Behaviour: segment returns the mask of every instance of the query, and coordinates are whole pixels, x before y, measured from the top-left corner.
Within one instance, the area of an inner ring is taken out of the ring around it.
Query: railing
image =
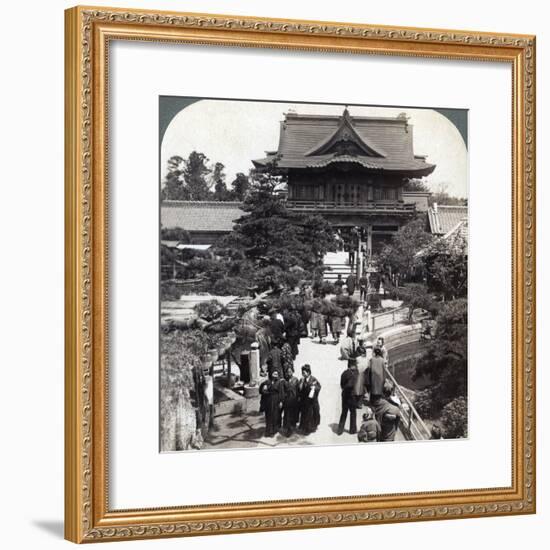
[[[431,433],[412,403],[387,367],[385,366],[386,376],[390,379],[401,402],[399,406],[402,421],[400,426],[406,438],[410,440],[426,440],[431,438]]]
[[[406,203],[395,201],[380,201],[363,203],[349,202],[325,201],[321,200],[315,201],[287,200],[286,204],[288,208],[300,210],[341,210],[363,212],[381,212],[414,213],[416,209],[415,203]]]
[[[392,310],[372,315],[372,323],[371,332],[385,328],[393,327],[397,324],[401,323],[407,318],[408,312],[408,308],[401,306]]]

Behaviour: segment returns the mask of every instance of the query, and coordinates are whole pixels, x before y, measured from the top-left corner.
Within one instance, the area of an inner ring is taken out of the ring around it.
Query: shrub
[[[210,290],[213,294],[221,296],[246,296],[248,293],[248,281],[240,277],[223,277],[215,282]]]
[[[425,419],[432,418],[437,412],[434,406],[432,390],[428,388],[420,391],[416,393],[414,400],[414,406],[421,417]]]
[[[467,402],[465,398],[461,396],[448,403],[443,409],[441,417],[441,425],[442,423],[445,438],[452,438],[467,437],[468,429]]]
[[[161,284],[161,301],[179,300],[183,293],[180,286],[171,282],[166,282],[162,281]]]
[[[194,308],[195,311],[199,317],[208,321],[212,321],[226,313],[226,309],[219,301],[214,299],[207,302],[202,302],[197,304]]]

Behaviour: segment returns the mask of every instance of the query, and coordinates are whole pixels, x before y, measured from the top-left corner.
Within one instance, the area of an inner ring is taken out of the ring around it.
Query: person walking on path
[[[354,435],[357,431],[357,412],[356,399],[354,394],[354,390],[357,379],[357,364],[355,359],[350,359],[348,362],[348,368],[342,373],[340,383],[341,388],[342,410],[337,431],[338,436],[343,434],[348,413],[350,414],[350,428],[349,433]]]
[[[366,273],[364,273],[359,279],[360,301],[366,303],[368,290],[369,281],[368,277]]]
[[[342,318],[338,316],[334,315],[329,317],[329,321],[331,329],[331,332],[333,336],[333,344],[336,345],[338,344],[342,332],[343,326]]]
[[[340,360],[348,360],[355,357],[356,353],[356,346],[354,336],[354,332],[349,330],[348,329],[347,335],[342,341],[340,347]]]
[[[335,282],[334,283],[334,284],[336,288],[336,293],[337,295],[341,295],[342,293],[342,288],[344,285],[345,284],[343,278],[342,280],[342,275],[343,274],[339,273]]]
[[[354,393],[358,410],[362,408],[363,403],[366,390],[366,383],[365,374],[368,368],[369,362],[367,358],[367,350],[362,340],[359,340],[356,350],[357,372],[358,373],[356,383],[354,389]]]
[[[370,358],[369,365],[365,373],[365,382],[368,393],[369,392],[371,405],[375,403],[383,396],[385,377],[385,361],[382,355],[382,351],[380,347],[376,346],[373,351],[373,357]]]
[[[319,394],[321,390],[321,385],[317,379],[311,374],[311,369],[310,365],[306,364],[302,367],[302,377],[299,383],[300,419],[299,429],[305,436],[316,431],[320,423],[320,417]]]
[[[353,295],[355,291],[356,282],[355,277],[352,272],[347,277],[346,281],[346,285],[348,292],[350,296],[354,296]]]
[[[283,434],[287,437],[291,436],[295,431],[299,416],[299,386],[300,382],[296,376],[294,376],[294,371],[293,367],[288,367],[285,372],[284,389],[283,414]]]
[[[284,399],[284,389],[282,381],[279,378],[279,371],[273,370],[269,379],[265,381],[260,385],[259,392],[261,396],[260,403],[260,412],[264,412],[265,416],[265,437],[272,437],[276,435],[281,425],[281,411]]]

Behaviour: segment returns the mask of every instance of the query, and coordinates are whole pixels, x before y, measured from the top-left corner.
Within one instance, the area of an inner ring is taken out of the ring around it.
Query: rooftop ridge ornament
[[[354,127],[353,120],[346,105],[342,114],[339,120],[338,126],[334,132],[325,138],[311,149],[305,153],[305,156],[313,156],[332,153],[339,154],[343,154],[359,156],[362,151],[366,156],[373,157],[386,158],[386,153],[375,147],[367,141],[367,139],[360,135]]]

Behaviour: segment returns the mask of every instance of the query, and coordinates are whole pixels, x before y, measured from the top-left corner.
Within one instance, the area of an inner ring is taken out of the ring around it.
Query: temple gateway
[[[429,193],[407,192],[403,189],[409,180],[422,178],[434,172],[435,165],[427,163],[425,156],[415,155],[413,148],[413,127],[404,113],[396,117],[352,117],[346,107],[341,116],[317,115],[305,115],[289,112],[280,124],[279,145],[277,151],[266,151],[266,157],[252,161],[257,169],[262,169],[274,163],[278,172],[288,177],[287,206],[295,211],[322,214],[344,237],[354,228],[361,228],[368,255],[376,254],[400,227],[416,215],[416,211],[427,211]]]

